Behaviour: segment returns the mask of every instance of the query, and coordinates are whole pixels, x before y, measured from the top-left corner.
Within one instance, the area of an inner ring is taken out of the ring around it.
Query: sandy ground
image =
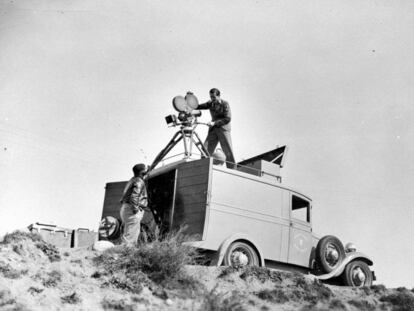
[[[414,310],[414,293],[406,288],[388,289],[381,285],[377,285],[371,288],[352,288],[322,284],[311,276],[265,269],[233,269],[226,267],[186,266],[184,271],[200,283],[199,289],[193,291],[156,288],[144,283],[139,291],[132,292],[126,288],[107,283],[105,278],[100,277],[99,269],[93,259],[100,253],[89,249],[53,249],[37,242],[24,239],[20,241],[0,245],[0,310],[288,310]]]

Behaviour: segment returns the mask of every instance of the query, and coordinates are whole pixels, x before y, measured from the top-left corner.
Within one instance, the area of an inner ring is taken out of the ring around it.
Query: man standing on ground
[[[209,109],[212,119],[212,121],[208,123],[209,129],[207,137],[204,145],[211,156],[213,154],[216,147],[219,142],[226,157],[226,166],[229,168],[234,168],[235,159],[232,148],[231,133],[231,111],[228,102],[220,98],[220,92],[217,88],[210,89],[210,98],[211,100],[203,104],[198,105],[197,109],[204,110]]]
[[[140,233],[140,223],[143,217],[145,209],[148,203],[146,186],[143,178],[147,171],[147,166],[141,163],[134,166],[133,169],[134,176],[130,179],[125,187],[121,201],[122,204],[120,214],[124,227],[122,235],[122,243],[129,245],[133,245],[136,243]]]

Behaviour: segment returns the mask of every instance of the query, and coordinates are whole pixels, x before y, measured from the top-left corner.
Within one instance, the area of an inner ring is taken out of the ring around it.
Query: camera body
[[[181,125],[186,126],[190,126],[194,125],[197,119],[197,117],[201,116],[201,111],[199,110],[194,110],[190,111],[180,111],[177,116],[172,114],[165,117],[166,123],[170,126],[176,126]]]

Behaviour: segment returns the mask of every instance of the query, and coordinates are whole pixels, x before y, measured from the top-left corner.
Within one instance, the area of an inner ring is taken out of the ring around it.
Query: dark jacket
[[[135,208],[145,208],[148,204],[147,195],[147,191],[145,183],[141,177],[132,177],[128,182],[124,189],[123,195],[120,203],[126,203],[131,204]]]
[[[214,127],[221,128],[230,131],[231,129],[230,120],[231,122],[231,112],[230,107],[228,102],[221,99],[221,102],[215,101],[216,102],[211,101],[201,104],[196,109],[203,110],[209,109],[212,119],[215,123]]]

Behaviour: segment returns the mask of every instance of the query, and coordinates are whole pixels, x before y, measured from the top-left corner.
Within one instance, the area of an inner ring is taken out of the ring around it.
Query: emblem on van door
[[[298,251],[302,252],[306,251],[306,243],[307,237],[300,233],[296,234],[295,233],[293,240],[294,238],[293,245]]]

